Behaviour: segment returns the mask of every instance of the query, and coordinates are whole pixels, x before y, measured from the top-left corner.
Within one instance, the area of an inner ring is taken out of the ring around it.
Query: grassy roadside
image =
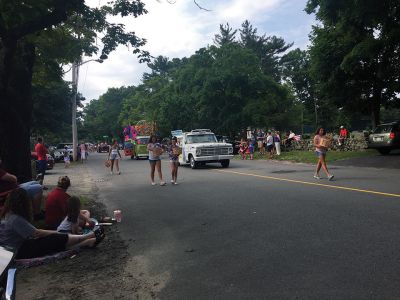
[[[282,152],[280,156],[276,155],[271,159],[281,161],[288,161],[302,163],[315,163],[317,159],[314,151],[291,151],[289,152]],[[326,158],[327,162],[331,162],[339,160],[343,160],[353,158],[370,156],[378,154],[375,150],[366,150],[364,151],[329,151]],[[257,160],[268,159],[268,155],[261,155],[258,153],[254,153],[254,159]],[[235,159],[241,159],[239,155],[235,155]]]

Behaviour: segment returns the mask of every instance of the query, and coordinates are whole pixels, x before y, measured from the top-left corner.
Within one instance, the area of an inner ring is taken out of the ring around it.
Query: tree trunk
[[[33,105],[31,95],[32,70],[35,57],[35,49],[33,45],[23,40],[18,41],[12,40],[0,42],[0,135],[1,139],[0,152],[4,168],[9,172],[17,176],[20,182],[31,180],[30,139],[30,131]]]
[[[378,88],[375,88],[373,94],[373,98],[371,104],[372,124],[374,129],[377,125],[381,124],[380,123],[380,111],[382,100],[382,90]]]

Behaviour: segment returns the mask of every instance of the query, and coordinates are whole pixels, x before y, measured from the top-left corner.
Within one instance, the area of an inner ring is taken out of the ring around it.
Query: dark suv
[[[384,155],[388,154],[393,149],[400,149],[400,120],[395,122],[382,124],[377,126],[369,136],[368,139],[368,148],[372,148],[375,149]]]

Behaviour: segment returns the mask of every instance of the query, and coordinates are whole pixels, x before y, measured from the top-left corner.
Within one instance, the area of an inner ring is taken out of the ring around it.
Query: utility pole
[[[77,122],[76,118],[77,110],[77,92],[79,76],[79,62],[75,61],[72,65],[72,100],[71,98],[72,104],[72,129],[73,151],[73,161],[77,161],[77,149],[78,145],[77,126]]]
[[[71,67],[72,75],[72,96],[71,100],[72,104],[72,131],[73,153],[73,161],[78,161],[77,152],[78,143],[77,124],[77,120],[76,116],[77,112],[77,99],[78,93],[79,71],[80,66],[89,62],[94,61],[101,63],[104,61],[102,60],[107,58],[107,55],[102,55],[100,59],[92,59],[82,62],[80,58],[72,63],[72,69]]]

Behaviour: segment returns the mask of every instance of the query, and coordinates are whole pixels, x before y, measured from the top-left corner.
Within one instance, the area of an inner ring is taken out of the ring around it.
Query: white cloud
[[[149,51],[154,56],[162,55],[170,58],[188,56],[192,55],[197,49],[213,43],[213,37],[219,30],[219,24],[229,23],[233,28],[238,28],[243,21],[247,19],[258,29],[258,33],[271,35],[270,28],[264,28],[260,25],[273,21],[276,11],[283,7],[290,13],[290,2],[298,4],[298,0],[197,0],[201,6],[211,10],[210,12],[199,9],[192,0],[176,0],[174,4],[170,4],[165,0],[149,0],[144,2],[149,13],[134,19],[130,17],[112,19],[116,22],[125,24],[127,30],[133,31],[140,37],[147,39],[147,44],[142,48]],[[139,64],[135,55],[125,47],[119,47],[116,51],[112,52],[103,64],[92,62],[82,66],[80,76],[79,89],[87,99],[97,98],[110,87],[118,87],[124,85],[138,85],[143,73],[147,68],[145,64]],[[278,29],[273,30],[288,41],[299,41],[300,45],[294,45],[302,48],[307,38],[308,20],[305,18],[303,26],[289,27],[283,22]],[[90,5],[95,6],[105,4],[106,0],[85,0]]]
[[[217,7],[219,13],[218,14],[219,19],[224,20],[229,20],[233,21],[238,20],[241,22],[246,19],[253,20],[257,19],[270,11],[278,6],[281,0],[250,0],[252,1],[234,0],[236,1],[231,1],[221,4]]]

